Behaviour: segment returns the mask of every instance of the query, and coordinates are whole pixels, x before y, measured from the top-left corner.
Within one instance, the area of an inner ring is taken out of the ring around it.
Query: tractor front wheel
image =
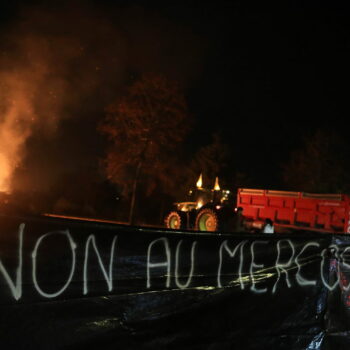
[[[186,229],[186,214],[185,212],[177,211],[172,211],[166,216],[165,221],[165,225],[167,228],[179,230],[182,229]]]

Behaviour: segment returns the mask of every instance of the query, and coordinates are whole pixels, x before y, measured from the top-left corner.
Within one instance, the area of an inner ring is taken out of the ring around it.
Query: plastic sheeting
[[[307,232],[299,232],[292,235],[219,234],[180,232],[157,229],[120,226],[111,224],[48,218],[0,217],[0,349],[84,349],[88,348],[121,349],[311,349],[349,349],[350,343],[350,237],[346,235],[311,234]]]

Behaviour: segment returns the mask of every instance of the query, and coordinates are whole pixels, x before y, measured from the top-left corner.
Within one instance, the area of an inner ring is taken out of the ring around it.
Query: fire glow
[[[202,178],[202,174],[200,174],[199,178],[196,184],[197,188],[200,188],[198,189],[202,188],[203,183]]]
[[[32,104],[30,100],[28,92],[30,87],[14,74],[0,74],[0,78],[3,82],[0,86],[0,94],[1,98],[0,103],[0,185],[0,191],[5,192],[10,192],[10,180],[14,170],[22,158],[23,152],[23,145],[31,133],[31,129],[33,121],[33,117]]]
[[[8,190],[6,180],[8,179],[11,172],[11,169],[8,163],[6,156],[1,153],[0,156],[0,192],[5,192]]]
[[[53,65],[44,50],[46,42],[27,37],[18,42],[18,47],[0,58],[0,191],[9,192],[13,191],[11,187],[15,169],[20,166],[28,151],[25,147],[26,143],[33,133],[45,130],[45,136],[51,135],[57,123],[60,108],[63,103],[61,98],[62,82],[59,78],[52,77]],[[43,91],[47,91],[45,98],[43,98]]]
[[[216,191],[220,191],[219,180],[217,176],[215,180],[214,190]]]

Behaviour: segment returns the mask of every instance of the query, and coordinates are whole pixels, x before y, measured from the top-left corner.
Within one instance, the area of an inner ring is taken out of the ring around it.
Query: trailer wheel
[[[201,210],[198,214],[196,218],[195,225],[195,229],[199,231],[208,231],[213,232],[218,230],[219,226],[219,221],[217,213],[213,210],[208,208]]]
[[[186,229],[186,213],[179,211],[172,211],[166,216],[165,221],[165,225],[167,228],[174,229]]]

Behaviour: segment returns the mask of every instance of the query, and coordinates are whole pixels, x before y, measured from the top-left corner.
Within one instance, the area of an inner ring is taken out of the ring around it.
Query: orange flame
[[[196,184],[197,188],[202,188],[202,174],[200,174],[199,178]]]
[[[33,121],[33,117],[32,104],[28,95],[28,85],[14,74],[7,74],[1,73],[0,77],[5,84],[0,87],[0,96],[4,97],[0,100],[0,111],[3,111],[0,115],[0,191],[6,192],[10,192],[10,179],[16,167],[22,158],[24,150],[23,145],[31,133],[31,128]]]
[[[214,188],[215,191],[220,191],[220,189],[218,177],[216,177]]]
[[[9,190],[8,185],[8,179],[11,173],[11,168],[6,157],[2,154],[0,154],[0,192],[6,192]]]
[[[203,206],[204,203],[202,199],[199,199],[197,203],[197,204],[196,208],[199,209]]]

